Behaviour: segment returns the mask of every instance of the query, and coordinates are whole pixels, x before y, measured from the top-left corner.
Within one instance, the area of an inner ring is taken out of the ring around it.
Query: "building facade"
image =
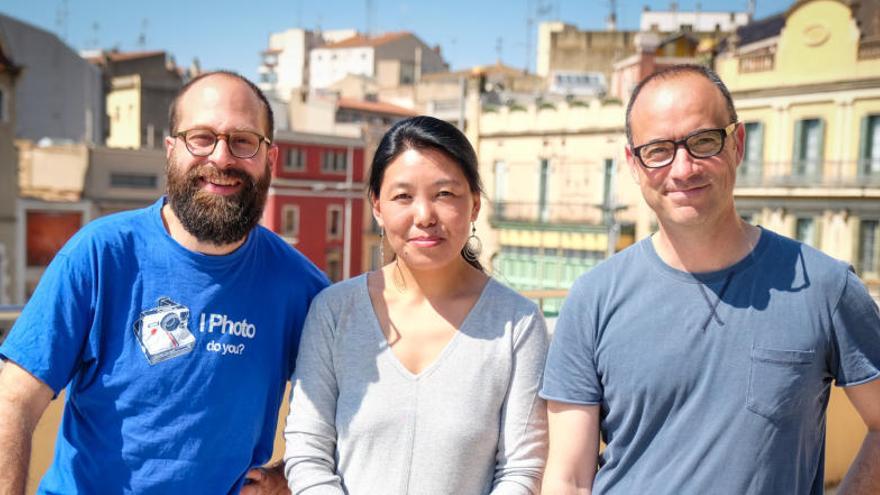
[[[15,137],[36,141],[45,138],[49,140],[100,144],[104,142],[105,132],[105,117],[101,71],[80,56],[53,34],[11,17],[0,14],[0,34],[6,54],[23,69],[15,91],[17,112],[15,126]]]
[[[273,178],[262,223],[303,253],[335,282],[360,274],[364,270],[362,260],[365,201],[364,176],[364,143],[362,139],[289,131],[276,132],[275,144],[279,147],[279,164],[273,171]]]
[[[316,89],[326,88],[350,74],[375,78],[379,88],[413,85],[424,74],[447,70],[448,66],[441,56],[439,46],[430,47],[412,33],[406,32],[395,32],[372,37],[360,35],[312,49],[310,53],[310,87]]]
[[[106,91],[105,105],[108,125],[107,146],[122,148],[162,148],[168,132],[168,108],[189,74],[177,66],[171,57],[164,51],[134,52],[123,52],[111,51],[93,54],[87,59],[102,69]]]
[[[634,242],[639,219],[646,218],[638,190],[627,169],[624,154],[624,106],[618,103],[604,104],[597,99],[587,103],[563,101],[553,105],[532,104],[522,109],[502,108],[481,114],[476,138],[481,171],[488,200],[481,211],[478,232],[483,242],[485,259],[491,267],[494,276],[521,292],[566,291],[577,277],[614,252]],[[545,301],[544,310],[551,314],[558,310],[561,298]],[[650,219],[642,220],[644,230],[650,229]]]
[[[874,288],[880,285],[880,100],[880,8],[869,2],[854,4],[833,0],[800,0],[782,15],[740,29],[734,42],[717,59],[717,70],[732,92],[746,133],[745,158],[738,172],[737,203],[742,216],[852,263],[859,275]]]
[[[15,205],[18,194],[17,171],[17,152],[14,145],[16,108],[15,101],[15,90],[21,69],[6,53],[5,47],[0,39],[0,306],[11,304],[14,286],[15,242]]]
[[[20,197],[16,204],[16,250],[14,303],[22,304],[29,298],[45,269],[60,248],[79,228],[92,219],[111,213],[148,206],[165,192],[165,155],[163,150],[153,149],[131,150],[73,144],[40,146],[28,141],[17,141]]]

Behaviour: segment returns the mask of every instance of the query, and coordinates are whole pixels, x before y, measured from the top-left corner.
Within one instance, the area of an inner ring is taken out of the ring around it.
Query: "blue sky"
[[[586,29],[601,29],[609,11],[610,0],[520,0],[500,1],[450,0],[429,2],[410,0],[269,0],[231,1],[151,0],[134,2],[125,0],[0,0],[0,12],[56,33],[75,49],[117,47],[121,50],[157,49],[169,51],[181,65],[189,65],[196,56],[204,69],[231,69],[253,78],[260,59],[259,53],[267,47],[269,33],[296,27],[331,29],[352,28],[365,31],[368,20],[366,4],[373,4],[372,32],[407,30],[414,32],[430,45],[439,44],[446,59],[454,69],[492,63],[499,57],[510,66],[534,68],[534,55],[527,56],[527,12],[535,12],[543,5],[543,12],[532,16],[537,20],[561,20]],[[669,10],[669,0],[616,0],[620,29],[637,29],[641,8],[646,4],[653,10]],[[744,11],[748,0],[679,0],[679,10],[693,10],[699,4],[702,11]],[[756,17],[761,18],[783,11],[791,4],[792,0],[757,0]],[[536,27],[531,34],[532,54],[536,37]],[[140,33],[145,33],[144,42],[139,42]]]

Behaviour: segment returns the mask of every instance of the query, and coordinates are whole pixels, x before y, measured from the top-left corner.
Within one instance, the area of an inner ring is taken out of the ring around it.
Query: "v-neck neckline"
[[[496,282],[489,277],[474,305],[470,309],[460,325],[455,329],[455,333],[445,345],[430,364],[417,373],[405,366],[394,352],[387,338],[382,330],[381,324],[369,291],[368,274],[364,274],[362,287],[363,293],[363,300],[371,316],[372,331],[375,337],[379,339],[380,347],[397,370],[406,378],[413,381],[422,380],[442,365],[448,355],[451,354],[461,339],[464,329],[468,328],[471,321],[484,303],[491,286]]]

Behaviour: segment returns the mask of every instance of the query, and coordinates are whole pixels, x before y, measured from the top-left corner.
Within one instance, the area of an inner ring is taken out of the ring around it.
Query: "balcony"
[[[779,188],[872,188],[880,186],[880,160],[857,160],[845,161],[826,160],[816,161],[751,162],[745,161],[740,165],[737,175],[737,188]]]
[[[539,226],[543,228],[565,230],[594,231],[598,228],[603,230],[608,228],[604,221],[603,208],[598,204],[575,203],[550,203],[497,201],[492,203],[492,213],[489,222],[496,227],[502,224],[526,226]]]

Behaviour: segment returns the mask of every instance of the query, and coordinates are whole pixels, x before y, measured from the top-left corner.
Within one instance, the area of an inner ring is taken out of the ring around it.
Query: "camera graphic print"
[[[151,365],[191,352],[194,348],[196,339],[188,328],[188,323],[190,312],[187,307],[173,301],[167,297],[160,297],[157,302],[157,307],[143,311],[134,325],[134,333],[146,358]]]

